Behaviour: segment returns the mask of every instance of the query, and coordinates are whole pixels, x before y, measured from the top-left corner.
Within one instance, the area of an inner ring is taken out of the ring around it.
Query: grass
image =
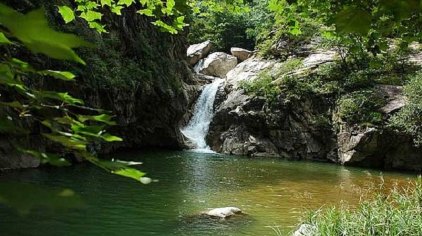
[[[408,187],[402,188],[397,187],[387,193],[386,189],[382,185],[379,189],[375,189],[378,193],[366,200],[362,200],[356,208],[348,206],[325,208],[309,213],[304,223],[314,225],[316,228],[315,236],[329,236],[333,235],[344,236],[348,235],[357,236],[383,235],[384,236],[397,236],[401,235],[406,236],[416,236],[422,234],[422,183],[420,176],[416,181],[412,182]]]

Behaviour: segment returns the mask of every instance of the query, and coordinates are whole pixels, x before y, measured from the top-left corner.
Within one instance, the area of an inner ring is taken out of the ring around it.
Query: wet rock
[[[194,69],[196,73],[201,73],[206,75],[219,77],[221,78],[225,78],[227,73],[231,70],[237,65],[237,61],[236,57],[230,55],[222,52],[216,52],[209,55],[209,56],[204,59],[202,59],[195,65]]]
[[[211,217],[215,217],[224,219],[232,216],[241,214],[242,212],[239,208],[235,207],[225,207],[221,208],[216,208],[203,213],[204,214]]]
[[[211,41],[207,40],[207,41],[197,44],[190,45],[187,50],[187,54],[188,62],[190,65],[195,65],[199,60],[203,58],[208,54],[212,47],[212,45]]]
[[[232,47],[230,50],[232,55],[234,56],[241,61],[245,61],[247,59],[252,56],[252,52],[248,50],[241,48],[236,47]]]

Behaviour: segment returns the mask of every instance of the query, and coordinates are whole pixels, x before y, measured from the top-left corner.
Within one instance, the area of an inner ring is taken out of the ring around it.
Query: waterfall
[[[213,107],[216,94],[220,84],[225,80],[221,79],[215,79],[211,84],[205,85],[203,90],[195,106],[193,116],[189,122],[185,127],[181,129],[181,132],[195,145],[196,151],[211,151],[209,147],[206,143],[205,139],[209,129],[210,124],[214,115]]]

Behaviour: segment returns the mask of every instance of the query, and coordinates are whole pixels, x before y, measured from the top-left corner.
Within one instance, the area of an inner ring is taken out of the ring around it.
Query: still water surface
[[[128,179],[109,174],[95,167],[85,164],[62,168],[37,169],[0,173],[0,181],[18,181],[50,186],[71,188],[83,198],[86,207],[79,209],[55,210],[37,209],[22,218],[14,210],[0,205],[0,235],[99,235],[267,235],[276,235],[274,229],[281,230],[286,236],[298,223],[300,217],[309,209],[317,209],[322,206],[339,205],[342,201],[354,204],[359,200],[360,194],[358,189],[380,183],[380,172],[355,168],[349,168],[328,164],[300,162],[291,162],[267,159],[261,160],[202,153],[165,151],[153,151],[146,153],[129,153],[119,154],[113,157],[124,160],[138,160],[144,163],[140,168],[159,181],[148,185],[142,185]],[[235,206],[241,208],[248,215],[224,221],[203,219],[195,216],[206,209],[225,206]],[[383,172],[383,178],[386,185],[391,186],[396,182],[403,183],[415,176],[402,174]]]

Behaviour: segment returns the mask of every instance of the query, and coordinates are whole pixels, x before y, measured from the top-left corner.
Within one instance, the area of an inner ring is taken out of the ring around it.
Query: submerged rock
[[[250,57],[252,56],[252,52],[248,50],[241,48],[236,47],[232,47],[230,50],[232,55],[239,59],[240,61],[244,61]]]
[[[235,207],[225,207],[221,208],[216,208],[203,213],[203,214],[211,217],[215,217],[224,219],[235,215],[241,214],[242,212],[239,208]]]
[[[190,65],[195,65],[198,61],[206,56],[209,52],[212,47],[212,45],[211,41],[207,40],[207,41],[197,44],[190,45],[188,49],[187,48],[187,53],[188,61]]]
[[[236,57],[230,55],[222,52],[216,52],[211,54],[206,58],[201,60],[195,65],[194,69],[196,73],[201,73],[206,75],[219,77],[221,78],[225,78],[227,73],[231,70],[237,65],[237,61]]]

